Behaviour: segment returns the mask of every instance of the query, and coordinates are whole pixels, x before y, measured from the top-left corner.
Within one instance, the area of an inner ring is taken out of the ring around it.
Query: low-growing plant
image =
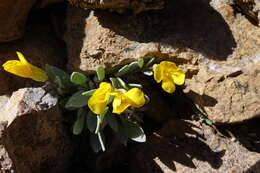
[[[182,85],[185,79],[185,75],[183,71],[172,62],[167,61],[163,61],[156,65],[155,58],[141,58],[136,61],[127,64],[112,73],[107,73],[103,66],[98,66],[96,69],[96,75],[86,75],[77,71],[70,74],[56,67],[50,65],[46,65],[45,71],[29,63],[21,53],[17,52],[20,61],[16,60],[10,60],[3,64],[4,69],[9,72],[21,77],[30,78],[36,81],[43,82],[48,80],[57,85],[57,91],[60,97],[59,101],[61,106],[66,109],[76,112],[75,123],[74,121],[72,131],[74,135],[80,135],[86,128],[90,133],[90,144],[95,152],[106,149],[104,130],[110,127],[119,141],[126,145],[129,139],[138,142],[146,142],[146,136],[141,126],[142,118],[137,116],[136,112],[141,111],[141,109],[150,99],[142,90],[143,86],[139,83],[129,83],[124,77],[132,73],[142,73],[149,76],[154,76],[155,81],[158,83],[162,82],[162,86],[163,90],[169,93],[173,93],[175,90],[175,85]]]

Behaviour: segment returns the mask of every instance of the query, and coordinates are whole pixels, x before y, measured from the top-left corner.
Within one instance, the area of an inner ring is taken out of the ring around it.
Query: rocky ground
[[[65,2],[61,0],[22,0],[18,1],[2,0],[0,4],[0,64],[16,57],[15,51],[21,51],[34,64],[42,68],[46,64],[54,65],[68,71],[78,71],[91,75],[99,64],[109,71],[136,59],[154,57],[173,61],[185,70],[187,78],[184,86],[177,88],[177,92],[172,95],[165,94],[158,85],[141,75],[128,77],[139,81],[144,85],[151,101],[146,108],[143,125],[148,138],[146,143],[141,144],[130,142],[127,147],[118,142],[112,135],[108,142],[109,148],[106,152],[95,154],[90,149],[87,132],[75,137],[71,132],[70,112],[66,112],[59,107],[54,87],[49,84],[42,86],[38,83],[11,75],[0,69],[0,172],[6,173],[15,172],[21,173],[68,172],[85,173],[110,172],[186,173],[260,173],[260,34],[260,4],[259,0],[144,0],[137,1],[121,0],[71,0]]]

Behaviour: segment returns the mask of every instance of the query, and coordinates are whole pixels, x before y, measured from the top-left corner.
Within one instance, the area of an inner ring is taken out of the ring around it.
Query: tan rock
[[[249,151],[238,142],[218,135],[208,126],[196,122],[179,120],[177,121],[170,121],[159,131],[150,136],[147,142],[141,145],[137,146],[137,149],[133,151],[132,156],[131,172],[162,173],[172,173],[176,172],[181,173],[247,173],[251,172],[258,173],[260,172],[260,154]]]
[[[254,23],[258,24],[259,27],[260,25],[260,1],[258,0],[234,0],[235,5],[242,11],[242,13],[249,17],[253,22]]]
[[[14,60],[18,59],[17,54],[16,56],[16,51],[21,51],[30,63],[44,69],[47,63],[55,66],[62,67],[65,62],[64,60],[65,56],[65,49],[62,43],[57,40],[53,34],[50,26],[46,23],[42,21],[42,23],[37,23],[35,20],[33,25],[29,24],[30,27],[25,34],[24,38],[10,43],[1,44],[0,49],[0,86],[1,84],[0,90],[0,94],[7,94],[20,88],[25,87],[39,86],[43,84],[41,83],[32,81],[31,79],[27,79],[16,76],[4,71],[1,65],[8,60]]]
[[[58,99],[50,94],[48,91],[42,88],[23,88],[13,93],[12,95],[0,113],[1,121],[0,119],[1,124],[5,124],[5,128],[2,132],[1,140],[10,157],[14,164],[15,172],[20,173],[25,173],[37,172],[41,173],[48,172],[63,172],[68,168],[73,149],[71,145],[63,123],[61,115],[57,105]]]
[[[255,117],[259,116],[259,112],[258,87],[257,63],[260,62],[260,30],[246,19],[246,17],[239,14],[235,15],[233,8],[223,0],[219,0],[205,1],[193,0],[195,1],[184,0],[182,1],[171,1],[163,10],[144,13],[137,15],[120,15],[103,11],[82,11],[70,6],[67,12],[65,40],[68,48],[69,63],[68,64],[69,69],[73,71],[82,71],[86,73],[93,73],[98,65],[106,66],[107,72],[118,66],[142,57],[154,57],[171,60],[175,62],[187,72],[186,89],[185,91],[198,107],[214,121],[220,123],[229,123],[240,122]],[[230,82],[236,80],[243,80],[245,86],[249,86],[250,90],[243,92],[241,88],[229,88]],[[240,96],[235,96],[231,98],[232,93],[240,93]],[[228,88],[224,93],[220,88]],[[214,89],[218,87],[218,92]],[[224,104],[226,108],[221,108]]]
[[[18,0],[20,1],[12,0],[1,0],[0,5],[0,24],[1,28],[0,29],[0,43],[12,41],[18,39],[22,37],[25,31],[25,26],[29,13],[37,2],[39,7],[44,7],[49,4],[55,2],[59,2],[63,0],[50,0],[43,2],[45,1],[39,0]]]
[[[72,4],[80,7],[86,9],[132,9],[135,13],[139,13],[143,11],[154,10],[158,10],[163,8],[167,0],[132,0],[134,1],[126,0],[69,0],[71,3]]]

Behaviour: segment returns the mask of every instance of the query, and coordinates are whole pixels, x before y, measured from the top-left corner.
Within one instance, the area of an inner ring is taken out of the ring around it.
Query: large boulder
[[[67,11],[66,26],[67,29],[64,37],[68,50],[68,66],[71,71],[82,71],[86,73],[93,73],[98,65],[102,65],[109,71],[116,67],[139,58],[154,57],[171,60],[175,62],[187,72],[187,78],[185,86],[185,91],[201,111],[208,115],[208,117],[217,123],[231,123],[240,122],[254,117],[258,117],[260,113],[259,109],[260,105],[258,88],[259,84],[258,62],[260,62],[260,30],[256,26],[249,22],[246,17],[235,13],[231,5],[222,0],[214,0],[210,1],[204,0],[184,0],[180,1],[170,1],[167,5],[165,9],[158,11],[152,11],[134,15],[113,13],[105,11],[80,10],[70,6]],[[225,91],[221,90],[226,87]]]
[[[172,173],[176,172],[181,173],[237,173],[247,173],[251,172],[256,173],[260,173],[260,154],[258,153],[251,152],[237,141],[216,134],[212,128],[204,124],[198,122],[177,120],[173,120],[165,124],[163,128],[149,137],[146,143],[140,145],[133,149],[130,167],[131,167],[131,172],[162,173]]]
[[[36,19],[32,19],[29,24],[29,27],[26,32],[24,38],[10,43],[1,44],[0,49],[0,77],[1,75],[0,82],[0,94],[7,94],[20,88],[27,87],[38,86],[43,84],[41,83],[32,81],[31,79],[27,79],[19,77],[4,71],[2,65],[5,61],[17,59],[16,51],[21,51],[30,63],[44,69],[46,64],[49,64],[61,67],[65,64],[66,50],[62,42],[61,42],[56,38],[50,25],[44,18],[39,21],[36,15]]]
[[[29,13],[34,6],[43,7],[48,6],[46,5],[56,2],[60,2],[64,0],[49,0],[45,1],[41,0],[18,0],[20,1],[12,0],[1,0],[0,5],[0,27],[1,25],[0,32],[0,43],[12,41],[18,39],[22,37],[25,31],[25,26]]]
[[[162,9],[168,0],[131,0],[133,1],[127,0],[69,0],[71,3],[72,4],[80,7],[86,9],[131,9],[135,12],[133,13],[139,13],[144,11],[153,10],[157,10]]]
[[[64,172],[68,168],[70,164],[69,162],[73,153],[73,148],[68,135],[67,130],[64,126],[63,118],[58,107],[58,99],[50,93],[53,91],[48,87],[42,88],[24,88],[14,92],[10,98],[2,108],[0,111],[0,122],[3,127],[1,133],[1,142],[4,146],[13,162],[15,172],[20,173],[31,173]]]

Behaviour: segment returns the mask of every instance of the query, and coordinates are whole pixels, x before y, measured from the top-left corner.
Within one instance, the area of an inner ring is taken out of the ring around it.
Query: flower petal
[[[173,82],[174,81],[168,80],[166,80],[162,82],[162,86],[163,90],[169,93],[173,93],[175,90],[175,86]]]
[[[30,67],[21,63],[20,61],[16,60],[10,60],[6,62],[1,66],[3,66],[4,70],[8,72],[16,75],[21,77],[28,78],[31,76],[31,72]]]
[[[178,68],[174,62],[166,61],[162,61],[160,64],[161,68],[166,71],[167,70],[174,70]]]
[[[95,95],[105,95],[106,93],[110,93],[112,91],[112,87],[111,84],[110,84],[106,82],[101,82],[98,89],[92,94]]]
[[[185,80],[185,74],[181,69],[175,72],[173,72],[172,77],[173,80],[176,85],[183,85]]]
[[[36,81],[43,82],[44,82],[49,79],[46,73],[46,72],[37,67],[30,64],[25,58],[22,53],[18,52],[16,52],[18,56],[19,60],[10,60],[3,64],[4,70],[8,72],[16,75],[22,77],[26,78],[30,78]]]
[[[156,65],[153,67],[154,77],[155,81],[158,83],[162,82],[161,81],[163,76],[162,75],[162,71],[160,65]]]
[[[99,97],[92,96],[88,101],[88,106],[92,112],[96,114],[100,114],[103,113],[106,107],[107,103],[107,101],[99,98]]]
[[[28,61],[27,61],[22,53],[17,51],[18,52],[16,52],[19,59],[21,63],[26,64],[28,64]]]
[[[126,110],[131,104],[130,103],[127,99],[125,95],[121,93],[121,94],[116,95],[116,96],[113,101],[113,113],[120,114]]]
[[[40,82],[44,82],[48,80],[48,77],[46,72],[41,69],[35,66],[31,65],[30,64],[31,72],[32,73],[30,78],[31,78],[36,81]]]
[[[112,93],[112,88],[111,84],[110,84],[106,82],[101,82],[103,83],[100,83],[99,87],[93,94],[88,101],[88,106],[92,112],[96,114],[100,114],[104,112],[105,108],[106,108],[107,102],[110,96],[111,91]]]
[[[131,100],[132,103],[131,106],[138,108],[142,107],[145,103],[145,100],[143,91],[138,88],[134,88],[130,89],[126,94],[125,92],[125,95],[129,100]]]

